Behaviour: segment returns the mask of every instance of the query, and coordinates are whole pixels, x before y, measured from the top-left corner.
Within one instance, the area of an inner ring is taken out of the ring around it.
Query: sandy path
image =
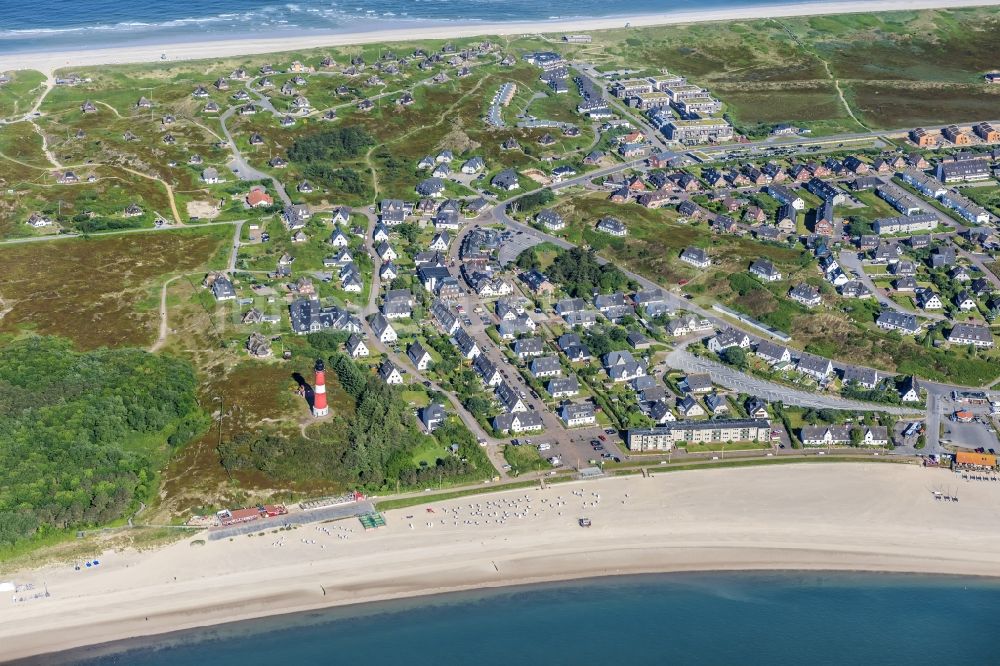
[[[387,512],[388,527],[366,534],[355,520],[296,530],[191,546],[190,539],[150,553],[104,553],[100,571],[55,567],[13,575],[16,582],[46,583],[52,597],[37,601],[0,604],[0,639],[6,659],[85,644],[277,613],[454,590],[590,576],[661,571],[752,569],[845,569],[1000,575],[1000,483],[962,481],[950,472],[916,466],[866,463],[705,470],[562,484],[543,490],[522,490],[431,504],[434,514],[418,507]],[[959,493],[960,503],[934,500],[933,490]],[[576,524],[580,516],[591,517],[594,526],[586,530]]]

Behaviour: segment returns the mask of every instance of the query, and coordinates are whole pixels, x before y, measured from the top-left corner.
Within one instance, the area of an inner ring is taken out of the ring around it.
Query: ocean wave
[[[79,26],[71,26],[59,28],[40,28],[6,29],[0,30],[0,38],[7,37],[46,35],[100,31],[128,31],[165,29],[195,25],[230,22],[241,19],[250,20],[246,14],[242,15],[227,14],[207,17],[194,17],[170,20],[161,22],[127,21],[111,24],[95,24]]]
[[[173,16],[192,9],[190,5],[179,0],[167,0],[165,4],[140,6],[122,6],[121,0],[92,0],[105,8],[101,12],[93,5],[68,15],[43,11],[53,0],[39,0],[41,12],[26,7],[8,18],[0,29],[0,39],[10,48],[65,46],[68,42],[79,43],[94,33],[121,35],[118,39],[150,40],[161,32],[175,36],[264,32],[268,30],[287,30],[293,26],[305,30],[340,30],[359,27],[359,23],[371,23],[373,29],[384,23],[439,23],[443,24],[497,22],[512,20],[545,22],[554,20],[608,15],[612,3],[596,0],[576,0],[572,8],[558,15],[550,14],[556,7],[532,0],[444,0],[380,0],[361,6],[347,0],[299,0],[292,2],[281,0],[218,0],[214,8],[218,13],[202,16]],[[639,0],[633,8],[636,14],[671,9],[691,0]],[[728,0],[761,4],[767,0]],[[114,21],[124,13],[130,20]],[[727,0],[707,0],[724,4]]]

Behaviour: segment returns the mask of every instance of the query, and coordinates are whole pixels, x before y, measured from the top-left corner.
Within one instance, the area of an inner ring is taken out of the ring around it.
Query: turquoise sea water
[[[440,596],[279,617],[173,634],[146,644],[118,644],[46,658],[35,663],[248,666],[259,664],[397,664],[409,666],[551,664],[617,664],[631,666],[658,664],[822,665],[843,664],[983,666],[1000,663],[997,635],[1000,628],[1000,580],[894,575],[780,572],[689,574],[621,577]]]
[[[291,3],[278,0],[214,0],[210,2],[192,2],[188,0],[35,0],[31,2],[0,0],[0,53],[52,50],[77,50],[95,46],[106,47],[265,36],[294,38],[298,34],[325,32],[341,33],[439,24],[518,21],[538,21],[584,17],[629,16],[710,9],[720,7],[765,5],[788,0],[632,0],[627,3],[602,0],[415,0],[368,0],[362,3],[343,0],[300,0]]]

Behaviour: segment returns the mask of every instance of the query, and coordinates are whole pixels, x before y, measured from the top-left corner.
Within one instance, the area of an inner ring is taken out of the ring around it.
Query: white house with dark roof
[[[398,338],[397,333],[383,314],[380,312],[375,314],[370,323],[372,329],[377,338],[384,344],[390,344],[396,342]]]
[[[347,352],[354,359],[369,357],[370,351],[361,336],[357,333],[352,333],[348,339],[346,345]]]
[[[761,340],[757,345],[755,351],[756,355],[764,360],[770,365],[775,366],[784,363],[789,363],[791,360],[791,352],[787,347],[776,344],[767,340]]]
[[[877,370],[869,368],[853,366],[846,366],[842,371],[842,381],[845,385],[853,383],[867,390],[875,389],[885,378]]]
[[[685,262],[700,269],[704,269],[710,267],[711,261],[706,251],[700,248],[689,246],[680,253],[680,259]]]
[[[428,247],[430,250],[443,252],[447,250],[450,243],[450,237],[446,230],[441,232],[436,233]]]
[[[920,386],[914,376],[910,376],[903,379],[902,383],[898,386],[898,391],[902,402],[921,402]]]
[[[433,361],[431,355],[423,347],[419,341],[415,341],[407,347],[407,356],[419,372],[427,369]]]
[[[705,410],[691,394],[677,400],[677,410],[680,415],[687,417],[701,416],[705,415]]]
[[[513,191],[520,188],[517,172],[512,169],[505,169],[494,176],[491,182],[491,186],[497,189],[508,191]]]
[[[626,225],[616,218],[607,216],[601,218],[596,225],[597,230],[616,237],[623,237],[627,235],[628,231]]]
[[[420,410],[420,420],[428,434],[433,432],[448,418],[443,405],[436,403],[432,403]]]
[[[544,423],[541,415],[537,412],[519,412],[517,413],[509,413],[497,415],[493,420],[493,425],[495,430],[502,433],[507,433],[536,432],[544,429]]]
[[[343,277],[341,287],[345,291],[351,293],[360,293],[363,289],[363,282],[359,274],[355,272],[353,272]]]
[[[922,287],[915,290],[915,297],[917,306],[925,310],[937,310],[942,309],[943,305],[938,295],[930,287]]]
[[[345,234],[338,228],[332,232],[328,242],[334,247],[345,248],[349,246],[349,241]]]
[[[343,224],[348,224],[350,220],[350,208],[343,206],[337,206],[332,211],[331,217],[332,223],[336,225]]]
[[[791,205],[795,210],[800,211],[805,209],[805,202],[801,197],[788,187],[778,184],[772,183],[766,187],[766,192],[781,203],[785,203]]]
[[[825,380],[833,371],[833,363],[828,359],[808,354],[802,354],[798,361],[796,368],[801,373],[814,378],[818,381]]]
[[[566,225],[564,219],[556,211],[549,209],[543,209],[536,214],[535,221],[547,229],[554,231],[564,229]]]
[[[977,304],[975,300],[968,291],[962,290],[954,296],[953,301],[956,306],[963,312],[969,312],[977,309]]]
[[[400,369],[391,361],[387,359],[379,366],[379,376],[386,384],[393,385],[399,385],[403,384],[403,375]]]
[[[527,338],[521,338],[515,341],[513,347],[513,352],[519,359],[523,360],[543,355],[544,353],[544,347],[541,339],[536,337],[531,337]]]
[[[596,415],[592,404],[588,403],[581,403],[579,404],[567,404],[562,407],[560,411],[560,417],[567,427],[578,427],[596,424]]]
[[[439,197],[443,196],[445,189],[445,182],[440,178],[436,177],[432,177],[424,180],[419,183],[416,188],[416,191],[419,195],[429,197]]]
[[[473,368],[488,387],[493,387],[497,386],[503,381],[503,377],[500,371],[485,354],[480,354],[473,362]]]
[[[994,343],[990,328],[986,326],[964,323],[956,323],[952,328],[947,337],[948,342],[952,344],[960,344],[986,348],[992,347]]]
[[[479,349],[478,345],[474,339],[465,329],[460,327],[454,334],[454,338],[457,348],[464,359],[469,360],[473,360],[481,354],[481,350]]]
[[[778,281],[782,279],[782,273],[775,268],[772,262],[764,259],[756,259],[751,265],[749,271],[751,274],[767,282]]]
[[[820,305],[821,301],[819,290],[809,284],[801,283],[789,290],[789,297],[793,300],[807,307],[812,308]]]
[[[649,408],[648,416],[657,424],[661,425],[668,422],[672,422],[677,420],[667,400],[664,398],[653,403]]]
[[[461,170],[463,174],[472,175],[481,172],[485,167],[485,163],[481,157],[477,156],[473,156],[463,164]]]
[[[237,297],[234,285],[225,275],[217,274],[211,284],[211,290],[217,301],[224,301],[233,300]]]
[[[529,365],[529,369],[533,376],[537,379],[552,377],[558,376],[562,374],[562,367],[558,357],[554,355],[538,356],[532,359]]]
[[[546,386],[546,390],[553,399],[560,399],[574,396],[578,394],[580,389],[579,382],[575,375],[571,375],[567,377],[555,377],[549,380]]]
[[[881,312],[876,320],[876,325],[885,330],[897,330],[903,333],[912,335],[917,333],[920,329],[919,323],[914,315],[887,309]]]
[[[388,242],[382,241],[376,248],[376,253],[382,261],[395,261],[398,257],[398,255]]]
[[[715,353],[720,353],[726,349],[733,347],[745,349],[750,347],[751,343],[750,337],[742,331],[732,328],[726,328],[710,339],[707,344],[708,349]]]
[[[498,401],[505,412],[510,413],[526,412],[528,410],[527,406],[516,390],[509,385],[506,381],[501,381],[497,386],[495,392]]]
[[[379,269],[379,279],[385,282],[390,282],[398,276],[398,270],[392,262],[386,262],[381,265]]]

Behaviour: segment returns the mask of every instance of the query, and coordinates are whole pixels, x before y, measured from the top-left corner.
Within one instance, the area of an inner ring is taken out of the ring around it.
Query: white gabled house
[[[356,333],[352,333],[347,342],[346,347],[349,355],[355,359],[368,357],[370,355],[370,351],[360,335]]]
[[[384,344],[390,344],[396,342],[398,338],[397,333],[382,313],[376,313],[370,322],[372,330],[378,339]]]

